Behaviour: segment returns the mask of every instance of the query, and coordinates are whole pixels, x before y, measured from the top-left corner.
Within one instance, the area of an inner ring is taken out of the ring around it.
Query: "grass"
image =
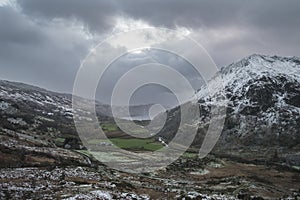
[[[143,150],[154,151],[159,149],[163,147],[162,144],[159,143],[154,141],[154,139],[126,139],[118,138],[114,138],[110,140],[117,146],[124,149],[130,149]]]
[[[65,138],[57,138],[54,140],[56,145],[61,146],[64,144],[65,140]]]
[[[111,138],[110,141],[115,145],[120,148],[130,150],[152,151],[155,151],[163,147],[163,145],[153,139],[147,138],[148,139],[130,138],[121,138],[117,137],[115,138]],[[120,131],[119,127],[114,123],[110,122],[105,122],[101,124],[101,126],[102,130],[106,133],[118,131]],[[99,145],[102,143],[106,143],[110,142],[106,139],[92,139],[87,142],[91,145]],[[137,134],[141,132],[139,129],[137,130],[132,130],[132,132]]]
[[[140,139],[134,138],[130,139],[118,138],[113,138],[109,140],[115,145],[119,147],[119,148],[131,150],[137,150],[154,151],[159,149],[163,147],[163,146],[161,143],[157,142],[153,139]],[[103,142],[107,142],[107,140],[94,139],[88,141],[89,144],[94,145],[100,144]]]
[[[196,153],[185,152],[183,155],[183,157],[188,158],[197,158],[198,156],[198,154]]]
[[[104,132],[108,132],[117,131],[119,130],[119,128],[116,124],[108,122],[106,123],[101,124],[101,127]]]

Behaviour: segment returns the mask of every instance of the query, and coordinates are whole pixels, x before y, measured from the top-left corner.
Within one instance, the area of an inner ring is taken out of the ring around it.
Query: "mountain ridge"
[[[300,166],[300,157],[298,154],[300,150],[300,59],[296,57],[289,57],[269,56],[254,54],[222,68],[219,74],[223,81],[224,91],[216,90],[209,92],[205,85],[197,93],[197,99],[200,110],[200,117],[198,133],[193,143],[194,146],[200,147],[208,129],[211,118],[210,111],[212,106],[218,105],[219,101],[219,95],[226,95],[227,110],[225,122],[221,136],[213,152],[225,153],[233,153],[240,157],[244,156],[241,151],[252,154],[255,157],[261,156],[262,158],[279,154],[285,159],[288,154],[297,154],[295,163]],[[176,132],[176,126],[170,122],[160,133],[159,135],[169,141],[173,138]],[[178,124],[180,120],[179,107],[172,110],[169,114],[173,121]],[[256,150],[261,151],[260,153],[252,153]]]

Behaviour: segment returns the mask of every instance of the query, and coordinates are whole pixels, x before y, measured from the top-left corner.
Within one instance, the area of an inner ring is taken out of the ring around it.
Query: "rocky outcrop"
[[[67,166],[71,165],[82,166],[91,166],[91,162],[89,158],[82,155],[78,153],[67,150],[62,148],[50,147],[41,142],[37,140],[32,140],[24,138],[19,137],[18,135],[14,135],[5,133],[0,133],[0,168],[7,167],[44,167]]]

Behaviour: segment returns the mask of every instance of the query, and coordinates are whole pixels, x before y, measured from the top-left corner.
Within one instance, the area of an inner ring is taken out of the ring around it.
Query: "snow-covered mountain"
[[[0,81],[0,97],[1,99],[0,104],[0,108],[3,112],[8,114],[12,114],[18,110],[17,106],[18,107],[23,106],[29,107],[33,106],[35,107],[29,110],[34,114],[38,113],[42,115],[48,116],[59,115],[71,116],[73,115],[71,107],[71,95],[52,92],[33,86],[28,85],[20,83],[5,81]]]
[[[243,149],[258,151],[265,149],[263,153],[269,150],[273,152],[281,151],[290,152],[300,152],[300,59],[296,57],[284,57],[259,55],[255,54],[222,68],[220,72],[225,90],[222,94],[226,94],[227,109],[225,122],[222,134],[215,149],[225,152],[238,152]],[[216,90],[209,94],[205,85],[203,88],[198,91],[197,96],[200,109],[201,120],[199,124],[198,134],[193,144],[200,147],[207,130],[211,117],[210,112],[211,106],[220,102],[219,95],[221,92]],[[168,112],[169,117],[165,127],[159,135],[167,140],[171,140],[174,136],[180,120],[179,108],[176,108]]]
[[[73,123],[73,117],[71,101],[71,95],[52,92],[36,87],[20,83],[5,81],[0,81],[0,131],[7,134],[11,134],[19,136],[23,136],[32,141],[37,141],[47,146],[54,146],[56,139],[62,137],[62,135],[68,135],[68,138],[76,138],[76,134]]]
[[[68,146],[74,148],[80,148],[79,146],[80,142],[74,125],[73,116],[81,113],[74,112],[72,108],[72,95],[53,92],[33,86],[21,83],[6,81],[0,81],[0,131],[9,134],[13,132],[18,135],[25,136],[31,140],[36,140],[48,146],[55,146],[59,140],[59,138],[65,138],[65,144],[59,144],[62,146]],[[103,121],[112,119],[104,113],[110,110],[108,106],[97,103],[97,112],[99,119]]]
[[[300,151],[300,59],[296,57],[283,57],[259,55],[255,54],[245,58],[221,69],[221,75],[225,89],[225,93],[228,103],[227,114],[225,124],[219,145],[221,148],[243,148],[247,147],[251,148],[255,147],[262,148],[285,148],[292,149],[296,151]],[[207,116],[200,124],[200,133],[204,131],[210,118],[209,113],[210,106],[216,102],[217,91],[213,94],[208,94],[207,90],[204,86],[198,93],[199,103],[202,114]]]

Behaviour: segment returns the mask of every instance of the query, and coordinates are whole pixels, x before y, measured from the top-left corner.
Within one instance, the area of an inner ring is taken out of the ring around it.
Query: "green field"
[[[111,142],[112,143],[116,146],[120,148],[128,150],[141,151],[154,151],[159,149],[163,147],[163,145],[159,142],[152,138],[143,139],[137,138],[128,138],[125,133],[123,133],[115,123],[107,121],[108,122],[104,122],[100,125],[103,131],[107,134],[110,139],[109,140],[105,139],[93,139],[88,141],[89,145],[107,145]],[[136,129],[138,130],[132,130],[132,134],[133,133],[137,134],[141,132],[142,133],[140,129]],[[126,122],[122,125],[126,126]]]
[[[119,131],[119,129],[117,125],[113,123],[109,122],[101,124],[101,127],[104,132],[106,132]]]
[[[150,151],[154,151],[159,149],[163,147],[164,146],[160,143],[154,141],[154,139],[126,139],[118,138],[114,138],[110,140],[117,146],[124,149],[144,150]]]
[[[163,147],[163,146],[161,143],[157,142],[153,139],[145,139],[127,138],[129,139],[121,138],[113,138],[109,140],[115,145],[120,148],[129,150],[154,151],[159,149]],[[87,142],[92,145],[99,145],[104,142],[108,143],[108,140],[94,139]]]

